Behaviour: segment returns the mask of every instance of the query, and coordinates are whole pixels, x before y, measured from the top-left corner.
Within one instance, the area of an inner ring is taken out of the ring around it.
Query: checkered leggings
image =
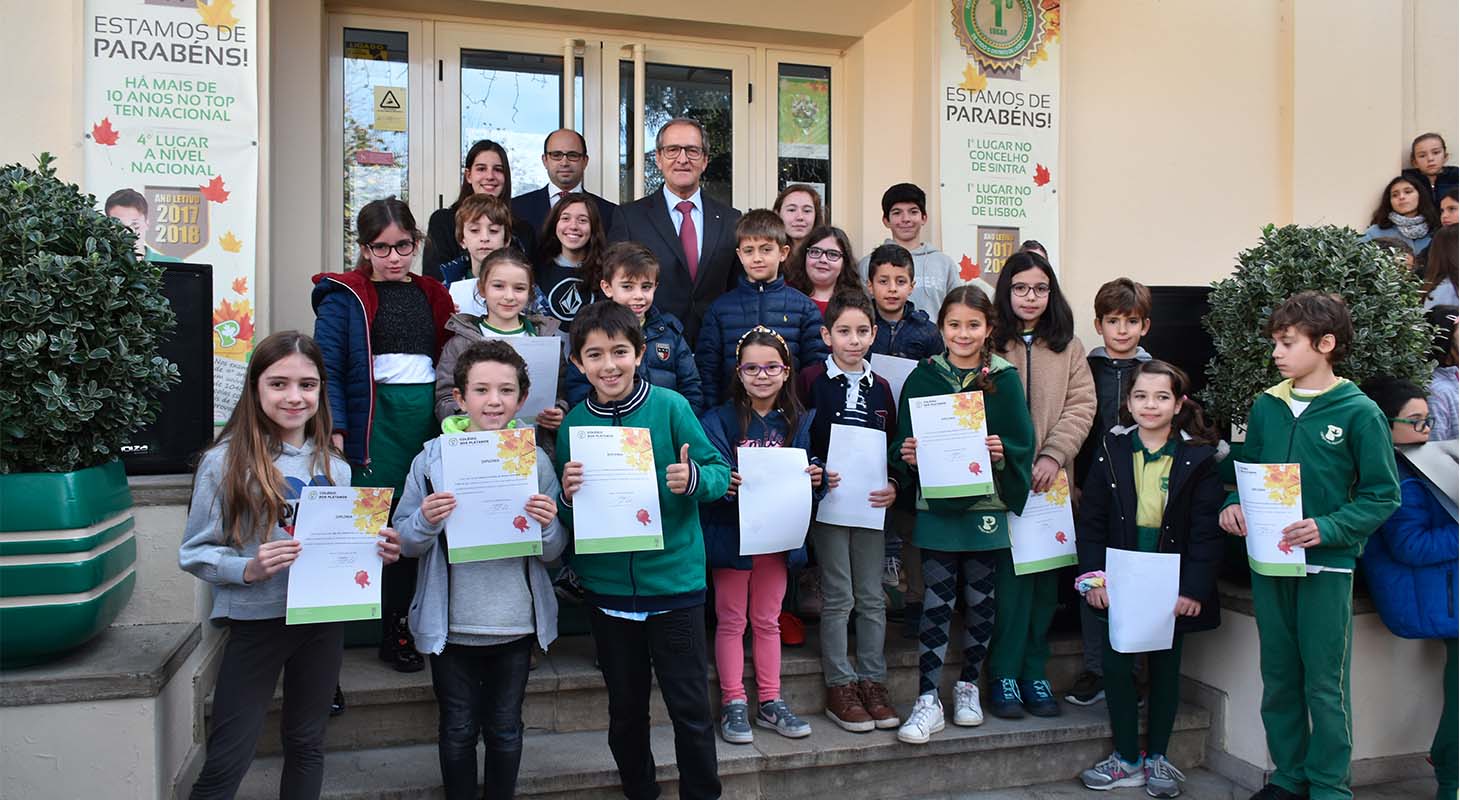
[[[958,591],[961,586],[965,605],[964,618],[963,659],[960,681],[976,682],[992,635],[995,610],[994,596],[995,552],[949,552],[921,549],[922,569],[925,591],[919,630],[919,694],[937,692],[950,638],[949,628]]]

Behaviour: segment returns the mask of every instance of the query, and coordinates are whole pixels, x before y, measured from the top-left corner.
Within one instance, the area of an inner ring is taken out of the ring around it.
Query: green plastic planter
[[[136,547],[131,497],[122,463],[118,461],[69,473],[25,473],[0,476],[0,667],[11,668],[49,661],[87,642],[113,621],[131,597],[135,584]]]

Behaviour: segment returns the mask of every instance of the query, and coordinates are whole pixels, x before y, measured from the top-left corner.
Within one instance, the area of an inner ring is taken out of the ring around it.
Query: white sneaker
[[[984,716],[980,703],[979,687],[975,684],[958,680],[954,685],[954,696],[955,708],[953,721],[955,725],[970,727],[982,725],[984,721]]]
[[[940,702],[935,694],[925,694],[919,696],[905,723],[899,728],[897,736],[900,741],[912,744],[924,744],[928,742],[932,734],[943,730],[945,726],[944,712]]]

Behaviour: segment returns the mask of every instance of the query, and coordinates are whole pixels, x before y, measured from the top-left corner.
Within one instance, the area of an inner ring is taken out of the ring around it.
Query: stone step
[[[428,668],[413,674],[397,673],[378,660],[374,648],[347,648],[340,679],[347,702],[346,714],[331,720],[325,745],[330,750],[367,749],[436,741],[437,711]],[[538,667],[530,674],[522,718],[530,734],[607,730],[607,694],[600,673],[594,668],[591,636],[565,636],[555,642],[547,655],[538,654]],[[803,647],[782,649],[781,693],[793,710],[802,715],[820,715],[824,709],[825,695],[818,638],[813,626]],[[917,690],[917,641],[900,636],[900,627],[891,625],[886,643],[890,691],[895,701],[910,703]],[[1079,636],[1056,636],[1051,639],[1050,678],[1057,691],[1069,686],[1082,668]],[[277,690],[257,748],[260,754],[280,753],[279,722],[282,688]],[[950,665],[944,669],[943,686],[946,697],[957,674],[962,655],[950,653]],[[655,692],[650,715],[656,725],[670,721]],[[754,676],[747,639],[746,681],[750,696],[755,697]],[[718,704],[719,692],[711,653],[711,698]]]
[[[1110,751],[1110,729],[1103,704],[1087,708],[1068,707],[1059,718],[1009,721],[992,718],[978,729],[949,726],[925,746],[899,743],[893,731],[853,734],[840,730],[823,716],[812,718],[813,735],[792,741],[757,727],[755,744],[735,746],[716,741],[725,798],[795,798],[836,800],[922,796],[1033,785],[1071,779]],[[527,737],[516,795],[545,800],[591,800],[623,797],[604,731],[579,731]],[[434,743],[328,753],[322,798],[329,800],[417,800],[443,797]],[[1173,762],[1192,770],[1201,764],[1210,719],[1205,711],[1185,705],[1179,711],[1169,753]],[[282,763],[278,755],[256,759],[237,796],[244,800],[275,797]],[[678,797],[671,727],[659,724],[652,732],[652,745],[665,798]]]

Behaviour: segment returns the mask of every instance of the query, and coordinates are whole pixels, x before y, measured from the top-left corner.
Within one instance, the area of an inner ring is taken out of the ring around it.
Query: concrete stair
[[[819,647],[813,626],[804,647],[783,649],[782,692],[788,703],[814,726],[813,736],[793,742],[758,727],[754,745],[735,746],[717,742],[726,798],[885,798],[1015,787],[1068,779],[1110,751],[1108,718],[1103,703],[1085,709],[1062,703],[1065,715],[1052,719],[990,720],[978,729],[948,727],[924,747],[898,743],[893,730],[851,735],[825,718]],[[373,647],[347,650],[341,676],[349,710],[329,724],[324,797],[333,800],[442,797],[436,750],[436,709],[428,671],[400,675],[376,660]],[[621,798],[606,738],[608,695],[593,664],[591,638],[569,635],[555,643],[530,676],[523,716],[528,730],[518,796],[540,798]],[[275,797],[281,764],[277,732],[280,697],[276,692],[256,761],[237,797]],[[890,623],[887,649],[890,691],[902,714],[908,712],[917,689],[917,641],[900,637],[900,627]],[[1183,767],[1200,765],[1210,722],[1205,710],[1182,707],[1169,755]],[[654,751],[666,797],[677,797],[671,727],[656,692],[653,696]],[[1050,677],[1057,690],[1067,687],[1082,669],[1079,637],[1057,635],[1051,642]],[[958,671],[957,655],[944,673],[945,698]],[[753,669],[747,664],[747,682],[753,684]],[[713,676],[711,698],[719,702]]]

